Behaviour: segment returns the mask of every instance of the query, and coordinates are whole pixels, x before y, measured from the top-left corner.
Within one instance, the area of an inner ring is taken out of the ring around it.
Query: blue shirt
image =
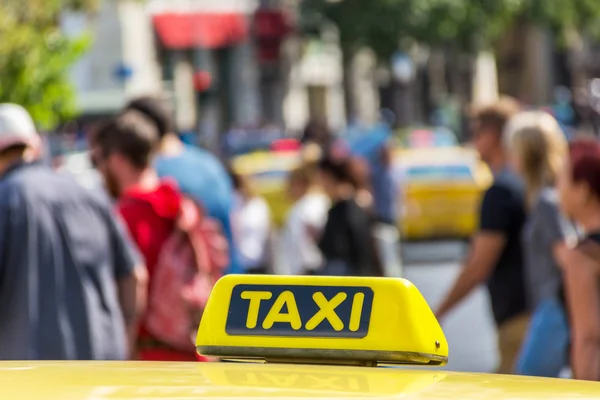
[[[233,187],[230,177],[219,159],[211,153],[205,150],[189,146],[178,156],[162,156],[158,158],[155,165],[158,175],[162,178],[168,177],[174,179],[184,193],[200,201],[210,216],[220,222],[230,247],[230,255],[231,263],[227,273],[239,273],[241,269],[239,263],[237,253],[234,246],[231,222],[231,214],[233,207]]]
[[[371,181],[377,218],[387,223],[394,224],[397,222],[397,186],[393,176],[392,167],[384,165],[380,155],[390,141],[391,135],[391,131],[387,125],[380,123],[374,127],[361,132],[360,128],[349,137],[351,153],[367,160],[371,171]]]
[[[382,221],[391,224],[396,224],[398,215],[397,214],[398,203],[397,194],[397,186],[393,176],[392,168],[383,164],[382,160],[375,160],[371,162],[371,181],[373,189],[373,193],[376,215]]]

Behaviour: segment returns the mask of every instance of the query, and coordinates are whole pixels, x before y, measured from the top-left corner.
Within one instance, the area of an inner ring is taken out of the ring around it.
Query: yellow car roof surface
[[[259,398],[272,399],[295,398],[398,398],[416,400],[455,399],[485,399],[489,400],[518,399],[600,399],[600,384],[589,382],[482,374],[454,373],[438,370],[432,371],[426,370],[420,371],[392,368],[343,367],[337,366],[232,363],[62,362],[0,362],[0,399],[39,400],[188,400],[206,398]]]
[[[234,157],[231,162],[235,171],[241,174],[247,174],[251,175],[257,173],[274,170],[281,170],[288,171],[292,170],[300,165],[302,160],[300,154],[293,153],[257,152]]]
[[[473,163],[479,161],[479,157],[476,151],[470,148],[456,147],[451,147],[449,148],[438,148],[416,149],[406,149],[402,148],[396,149],[395,154],[397,162],[404,164],[414,165],[431,164],[444,164],[450,162]]]

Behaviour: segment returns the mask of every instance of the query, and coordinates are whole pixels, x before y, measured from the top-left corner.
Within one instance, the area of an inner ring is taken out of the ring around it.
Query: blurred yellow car
[[[478,226],[478,211],[483,191],[491,184],[492,176],[486,165],[482,163],[474,150],[460,147],[435,147],[431,148],[397,149],[395,156],[395,165],[401,189],[401,211],[399,224],[404,238],[410,240],[416,240],[438,238],[468,238]]]
[[[235,172],[241,175],[248,176],[258,194],[264,197],[270,208],[273,220],[276,226],[282,226],[284,222],[291,203],[287,195],[287,182],[289,173],[301,165],[302,158],[299,152],[280,152],[262,151],[242,155],[235,157],[232,161],[232,167]]]

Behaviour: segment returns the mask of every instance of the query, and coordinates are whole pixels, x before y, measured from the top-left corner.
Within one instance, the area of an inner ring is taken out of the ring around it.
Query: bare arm
[[[126,327],[129,345],[129,350],[130,358],[135,358],[136,341],[137,339],[140,320],[146,308],[146,304],[148,277],[145,265],[137,265],[131,274],[118,279],[117,283],[119,300]]]
[[[473,241],[472,248],[464,264],[462,271],[436,313],[438,319],[442,318],[453,308],[460,302],[475,288],[486,281],[493,271],[494,266],[500,255],[506,243],[506,238],[502,233],[484,231],[477,234]]]
[[[575,378],[585,380],[600,380],[600,297],[598,285],[597,265],[593,260],[582,254],[577,248],[568,252],[564,251],[560,259],[564,264],[565,289],[570,318],[572,335],[571,364]]]

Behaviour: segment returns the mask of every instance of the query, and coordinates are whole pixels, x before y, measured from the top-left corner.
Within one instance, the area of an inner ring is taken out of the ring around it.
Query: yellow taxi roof
[[[400,148],[396,149],[395,154],[397,161],[403,164],[417,165],[428,164],[444,164],[450,162],[469,162],[473,163],[479,161],[478,153],[474,149],[462,147],[445,147],[443,148],[419,148],[415,149],[409,148]]]
[[[302,159],[299,153],[256,152],[237,156],[231,160],[233,167],[239,174],[252,174],[274,170],[279,170],[290,171],[297,167],[301,164]]]
[[[4,399],[37,400],[151,400],[166,400],[212,398],[378,398],[390,397],[416,400],[451,399],[565,399],[600,398],[600,384],[589,382],[482,374],[455,373],[438,370],[413,370],[393,368],[343,367],[335,366],[267,364],[223,363],[73,362],[0,362],[0,396]]]

